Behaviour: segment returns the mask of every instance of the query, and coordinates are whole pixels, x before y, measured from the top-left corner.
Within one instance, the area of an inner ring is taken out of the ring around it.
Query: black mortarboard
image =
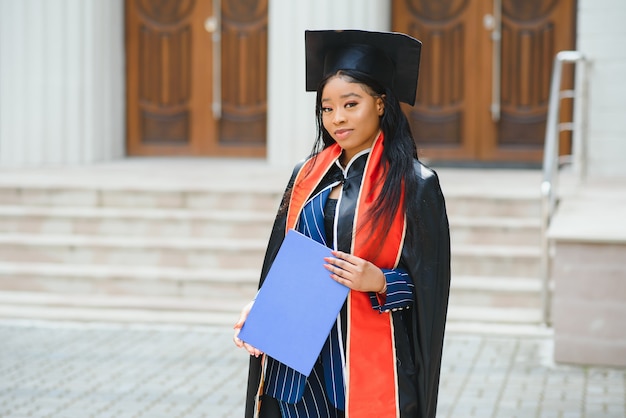
[[[306,69],[306,91],[316,91],[321,80],[326,76],[339,70],[355,70],[368,74],[383,85],[392,89],[399,101],[414,105],[416,93],[420,59],[421,45],[420,41],[405,34],[392,32],[374,32],[355,30],[324,30],[320,31],[305,31]]]

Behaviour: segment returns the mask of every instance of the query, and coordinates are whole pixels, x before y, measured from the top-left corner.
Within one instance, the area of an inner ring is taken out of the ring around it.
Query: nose
[[[338,125],[346,121],[346,117],[344,112],[342,108],[340,107],[333,112],[333,124]]]
[[[345,122],[345,117],[344,113],[342,109],[336,109],[333,116],[333,123],[336,124],[340,124],[344,122]]]

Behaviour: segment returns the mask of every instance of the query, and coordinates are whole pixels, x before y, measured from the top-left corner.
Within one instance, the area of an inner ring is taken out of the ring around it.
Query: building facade
[[[304,92],[304,29],[343,29],[394,30],[408,33],[424,41],[417,105],[407,109],[422,156],[427,160],[487,166],[538,166],[541,160],[552,60],[559,50],[578,49],[591,59],[590,174],[626,175],[626,170],[617,158],[626,146],[621,139],[626,131],[626,123],[620,116],[626,108],[624,81],[619,78],[626,58],[615,46],[618,38],[624,34],[618,20],[626,15],[626,6],[617,0],[496,1],[458,0],[446,1],[353,0],[294,3],[287,0],[245,2],[232,0],[160,2],[112,0],[0,0],[0,165],[6,166],[88,163],[137,156],[193,156],[263,158],[273,165],[289,166],[309,152],[315,133],[313,113],[314,93]],[[571,73],[565,73],[566,82],[571,82]]]

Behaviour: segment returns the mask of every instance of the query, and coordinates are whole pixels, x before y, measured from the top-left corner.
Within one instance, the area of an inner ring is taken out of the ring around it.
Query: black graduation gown
[[[399,374],[398,384],[401,407],[401,418],[434,418],[436,411],[443,341],[447,310],[450,281],[450,243],[448,222],[444,199],[436,173],[415,159],[414,167],[418,180],[418,188],[415,196],[405,196],[405,199],[415,199],[418,207],[417,213],[408,215],[416,217],[417,222],[407,222],[417,229],[414,233],[421,237],[419,248],[403,247],[399,266],[408,271],[414,284],[414,308],[392,312],[394,327],[404,327],[406,332],[395,333],[396,350],[405,354],[398,357],[413,359],[413,365],[403,365],[403,369],[409,373],[403,376]],[[270,237],[263,264],[259,286],[261,286],[285,236],[286,218],[286,206],[289,202],[290,190],[302,165],[298,164],[294,170],[283,197]],[[260,378],[260,358],[251,357],[250,361],[245,414],[245,418],[252,418],[254,414],[255,397],[258,391],[258,385]],[[408,404],[402,405],[404,399],[411,400]]]

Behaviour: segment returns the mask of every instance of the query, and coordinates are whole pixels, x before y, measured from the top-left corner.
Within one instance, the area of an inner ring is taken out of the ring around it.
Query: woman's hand
[[[233,339],[236,346],[240,348],[245,348],[248,353],[253,356],[258,357],[263,354],[261,351],[250,345],[244,342],[240,339],[238,337],[240,331],[247,318],[250,311],[255,301],[251,301],[251,302],[244,306],[241,312],[240,318],[234,326],[235,332]]]
[[[353,290],[368,292],[368,291],[381,293],[386,290],[386,282],[385,277],[381,269],[368,261],[353,255],[339,251],[333,251],[334,258],[330,257],[325,258],[326,263],[325,268],[331,272],[331,278]]]

